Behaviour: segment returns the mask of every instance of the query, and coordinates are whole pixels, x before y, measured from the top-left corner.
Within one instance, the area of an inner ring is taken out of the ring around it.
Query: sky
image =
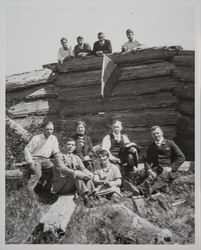
[[[97,33],[101,31],[105,34],[106,38],[112,41],[113,52],[117,52],[121,50],[121,45],[127,41],[125,31],[129,28],[133,30],[135,35],[135,39],[149,46],[180,45],[187,50],[195,50],[195,8],[193,0],[167,0],[169,1],[161,0],[160,1],[152,0],[72,0],[5,0],[3,12],[4,16],[5,50],[5,69],[6,75],[10,75],[25,72],[42,68],[43,64],[53,63],[57,61],[57,56],[60,45],[60,38],[64,36],[68,38],[69,45],[76,46],[76,36],[82,35],[86,41],[93,47],[93,43],[97,40]]]

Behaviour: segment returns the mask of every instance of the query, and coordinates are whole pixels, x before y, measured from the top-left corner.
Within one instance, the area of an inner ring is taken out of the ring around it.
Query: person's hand
[[[104,182],[104,186],[106,186],[111,187],[110,182],[109,180],[105,180]]]
[[[76,171],[76,179],[85,180],[89,180],[90,179],[88,175],[81,171]]]
[[[157,175],[154,171],[153,172],[150,168],[147,172],[149,177],[153,178],[154,180],[157,176]]]
[[[137,151],[135,147],[132,147],[128,150],[132,153],[135,153]]]
[[[114,156],[111,156],[110,159],[113,163],[119,163],[120,165],[121,161],[119,158],[118,158]]]
[[[162,174],[165,174],[171,172],[173,170],[169,167],[164,167],[163,170]]]
[[[89,161],[90,160],[90,156],[89,155],[85,155],[87,156],[84,156],[83,160],[85,161]]]
[[[95,53],[99,56],[102,56],[103,55],[103,51],[98,51]]]

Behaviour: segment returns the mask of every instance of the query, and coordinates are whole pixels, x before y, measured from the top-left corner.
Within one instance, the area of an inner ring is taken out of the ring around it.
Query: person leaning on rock
[[[134,33],[131,29],[127,29],[126,32],[126,33],[128,40],[125,44],[122,45],[122,52],[124,53],[128,53],[133,52],[137,50],[145,48],[145,45],[141,43],[136,40],[134,40]]]
[[[77,45],[74,47],[74,51],[75,57],[83,57],[81,58],[88,56],[92,54],[91,48],[89,44],[84,42],[84,38],[82,36],[78,36],[77,39]]]
[[[95,42],[93,48],[93,54],[97,56],[102,56],[104,54],[108,53],[112,53],[112,46],[110,40],[106,39],[105,40],[105,36],[103,32],[99,32],[98,35],[98,41]]]
[[[72,47],[68,45],[68,41],[67,38],[63,37],[60,41],[62,46],[63,47],[59,48],[58,53],[58,62],[62,64],[63,64],[63,62],[68,60],[74,57],[74,53]]]
[[[42,175],[42,166],[45,167],[52,167],[53,165],[50,159],[51,156],[59,152],[58,140],[57,139],[53,134],[54,128],[54,126],[52,122],[46,122],[43,129],[43,133],[38,135],[35,135],[26,146],[24,150],[25,159],[26,161],[30,166],[33,172],[33,174],[29,180],[28,179],[27,185],[28,189],[33,191]]]
[[[178,169],[185,160],[185,156],[179,148],[174,141],[165,139],[163,136],[163,132],[160,126],[153,126],[151,129],[151,134],[154,142],[148,147],[147,154],[145,164],[145,173],[144,180],[141,184],[137,186],[138,190],[134,187],[128,183],[128,188],[136,194],[143,194],[145,193],[149,195],[156,192],[165,190],[168,186],[171,181],[177,178],[178,174]]]
[[[55,193],[59,195],[71,194],[77,190],[80,196],[83,200],[85,205],[90,207],[94,206],[89,197],[93,197],[96,193],[94,185],[92,180],[93,178],[93,173],[86,169],[81,160],[77,155],[73,154],[76,146],[76,142],[73,138],[68,138],[65,145],[66,154],[58,153],[55,156],[55,162],[53,172],[53,181],[52,186]]]

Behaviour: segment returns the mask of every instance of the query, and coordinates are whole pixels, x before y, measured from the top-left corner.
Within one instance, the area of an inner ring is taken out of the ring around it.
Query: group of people
[[[122,123],[119,121],[113,121],[111,132],[103,138],[100,148],[96,153],[94,151],[91,139],[87,134],[86,122],[78,121],[75,128],[75,134],[70,138],[66,139],[64,152],[60,151],[57,138],[53,135],[54,127],[53,122],[48,122],[44,124],[44,130],[42,134],[36,135],[29,142],[24,151],[26,160],[32,170],[32,174],[28,181],[27,186],[29,190],[34,191],[39,182],[43,185],[42,169],[53,168],[53,179],[46,180],[46,184],[52,192],[58,195],[69,194],[77,191],[86,206],[93,207],[93,200],[98,199],[102,196],[109,199],[116,201],[120,199],[122,190],[128,190],[133,195],[148,195],[163,190],[171,181],[177,177],[177,171],[180,165],[184,162],[185,158],[183,153],[173,141],[164,139],[162,129],[158,126],[151,127],[151,134],[154,141],[147,150],[147,155],[145,161],[145,171],[141,174],[140,178],[135,179],[138,168],[138,157],[141,147],[135,143],[130,141],[127,135],[122,133]]]
[[[73,50],[72,46],[68,45],[68,41],[67,38],[63,37],[60,41],[62,46],[63,47],[59,48],[58,55],[58,62],[62,64],[63,62],[68,60],[74,57],[84,57],[92,55],[98,56],[102,56],[103,54],[112,53],[112,48],[111,41],[107,39],[105,39],[105,36],[103,32],[99,32],[97,36],[98,40],[94,43],[93,48],[92,50],[91,47],[88,43],[85,43],[84,39],[82,36],[78,36],[77,39],[77,45],[76,45]],[[128,53],[145,47],[146,46],[136,40],[134,40],[134,33],[131,29],[127,29],[126,32],[126,36],[127,34],[128,41],[124,44],[122,46],[121,52],[126,53]]]

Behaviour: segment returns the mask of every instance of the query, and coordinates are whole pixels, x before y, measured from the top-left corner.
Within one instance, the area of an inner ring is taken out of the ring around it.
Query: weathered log
[[[121,81],[117,82],[113,90],[110,94],[110,96],[129,95],[139,95],[149,93],[155,93],[158,91],[170,91],[176,86],[177,82],[169,77],[158,77],[154,78],[151,78],[136,80],[125,81]],[[69,98],[74,96],[79,97],[85,97],[83,96],[91,97],[100,96],[100,85],[101,84],[97,85],[78,87],[74,86],[75,87],[68,87],[60,89],[59,94],[58,100],[66,100]]]
[[[192,101],[189,99],[182,99],[182,101],[181,99],[177,105],[177,109],[181,114],[188,115],[192,117],[194,117],[194,109],[195,109],[194,105],[194,101]]]
[[[195,97],[195,88],[194,84],[186,82],[180,82],[180,84],[176,87],[174,91],[175,95],[176,95],[180,98],[194,99]]]
[[[56,202],[51,205],[47,213],[42,215],[40,222],[41,223],[44,225],[44,232],[47,231],[51,231],[56,234],[57,230],[60,229],[64,232],[66,231],[66,229],[67,225],[70,220],[71,216],[73,213],[76,206],[73,200],[74,195],[69,195],[67,196],[60,196]]]
[[[158,63],[153,63],[135,66],[126,67],[122,67],[122,71],[121,76],[120,76],[118,81],[123,81],[135,79],[140,79],[165,76],[169,76],[174,68],[174,64],[167,62],[156,62]],[[65,87],[78,87],[92,85],[100,85],[101,81],[101,70],[95,70],[97,71],[79,72],[73,72],[60,75],[61,74],[57,74],[55,84],[56,86]]]
[[[173,72],[173,77],[182,81],[190,81],[190,82],[194,81],[195,76],[195,72],[194,68],[188,67],[176,67]]]
[[[56,87],[52,84],[40,84],[42,85],[33,86],[33,87],[16,90],[17,91],[8,92],[6,96],[6,100],[7,106],[9,106],[22,101],[29,100],[29,101],[37,99],[45,99],[54,98],[58,96],[59,95],[58,88]]]
[[[171,61],[177,66],[188,67],[193,67],[194,69],[195,63],[195,59],[194,55],[177,55],[179,56],[174,56]]]
[[[8,109],[8,113],[14,117],[25,117],[28,115],[45,115],[49,113],[57,113],[59,108],[58,105],[60,104],[54,99],[50,100],[38,100],[31,102],[22,102],[15,104],[17,105],[12,106]]]
[[[170,58],[176,55],[180,50],[179,48],[157,47],[152,47],[154,48],[149,48],[138,51],[137,50],[135,54],[130,53],[126,54],[119,53],[109,54],[108,55],[114,62],[120,65],[138,65],[144,63],[148,63],[160,60],[165,60]],[[102,62],[103,58],[101,57],[91,56],[84,59],[76,58],[75,58],[62,64],[56,64],[57,67],[59,72],[83,71],[98,69],[102,68]],[[52,64],[50,68],[47,64],[42,66],[44,67],[53,69],[52,68]]]
[[[62,115],[69,116],[77,114],[81,115],[82,114],[89,114],[101,112],[121,111],[126,110],[139,110],[147,108],[157,108],[162,107],[160,108],[170,107],[175,105],[176,99],[172,94],[168,92],[164,92],[159,95],[157,94],[149,94],[138,96],[130,96],[125,98],[121,97],[111,98],[107,99],[95,98],[81,98],[73,97],[61,102],[60,114]]]
[[[31,136],[32,135],[19,124],[7,116],[6,117],[6,126],[18,136],[20,136],[22,140],[26,143],[28,143],[29,139],[30,141]]]
[[[52,71],[49,69],[40,69],[42,70],[37,70],[24,73],[20,74],[17,74],[9,76],[6,77],[6,90],[7,92],[14,91],[17,89],[27,88],[36,85],[38,85],[51,82],[54,81],[54,77],[52,75]]]

